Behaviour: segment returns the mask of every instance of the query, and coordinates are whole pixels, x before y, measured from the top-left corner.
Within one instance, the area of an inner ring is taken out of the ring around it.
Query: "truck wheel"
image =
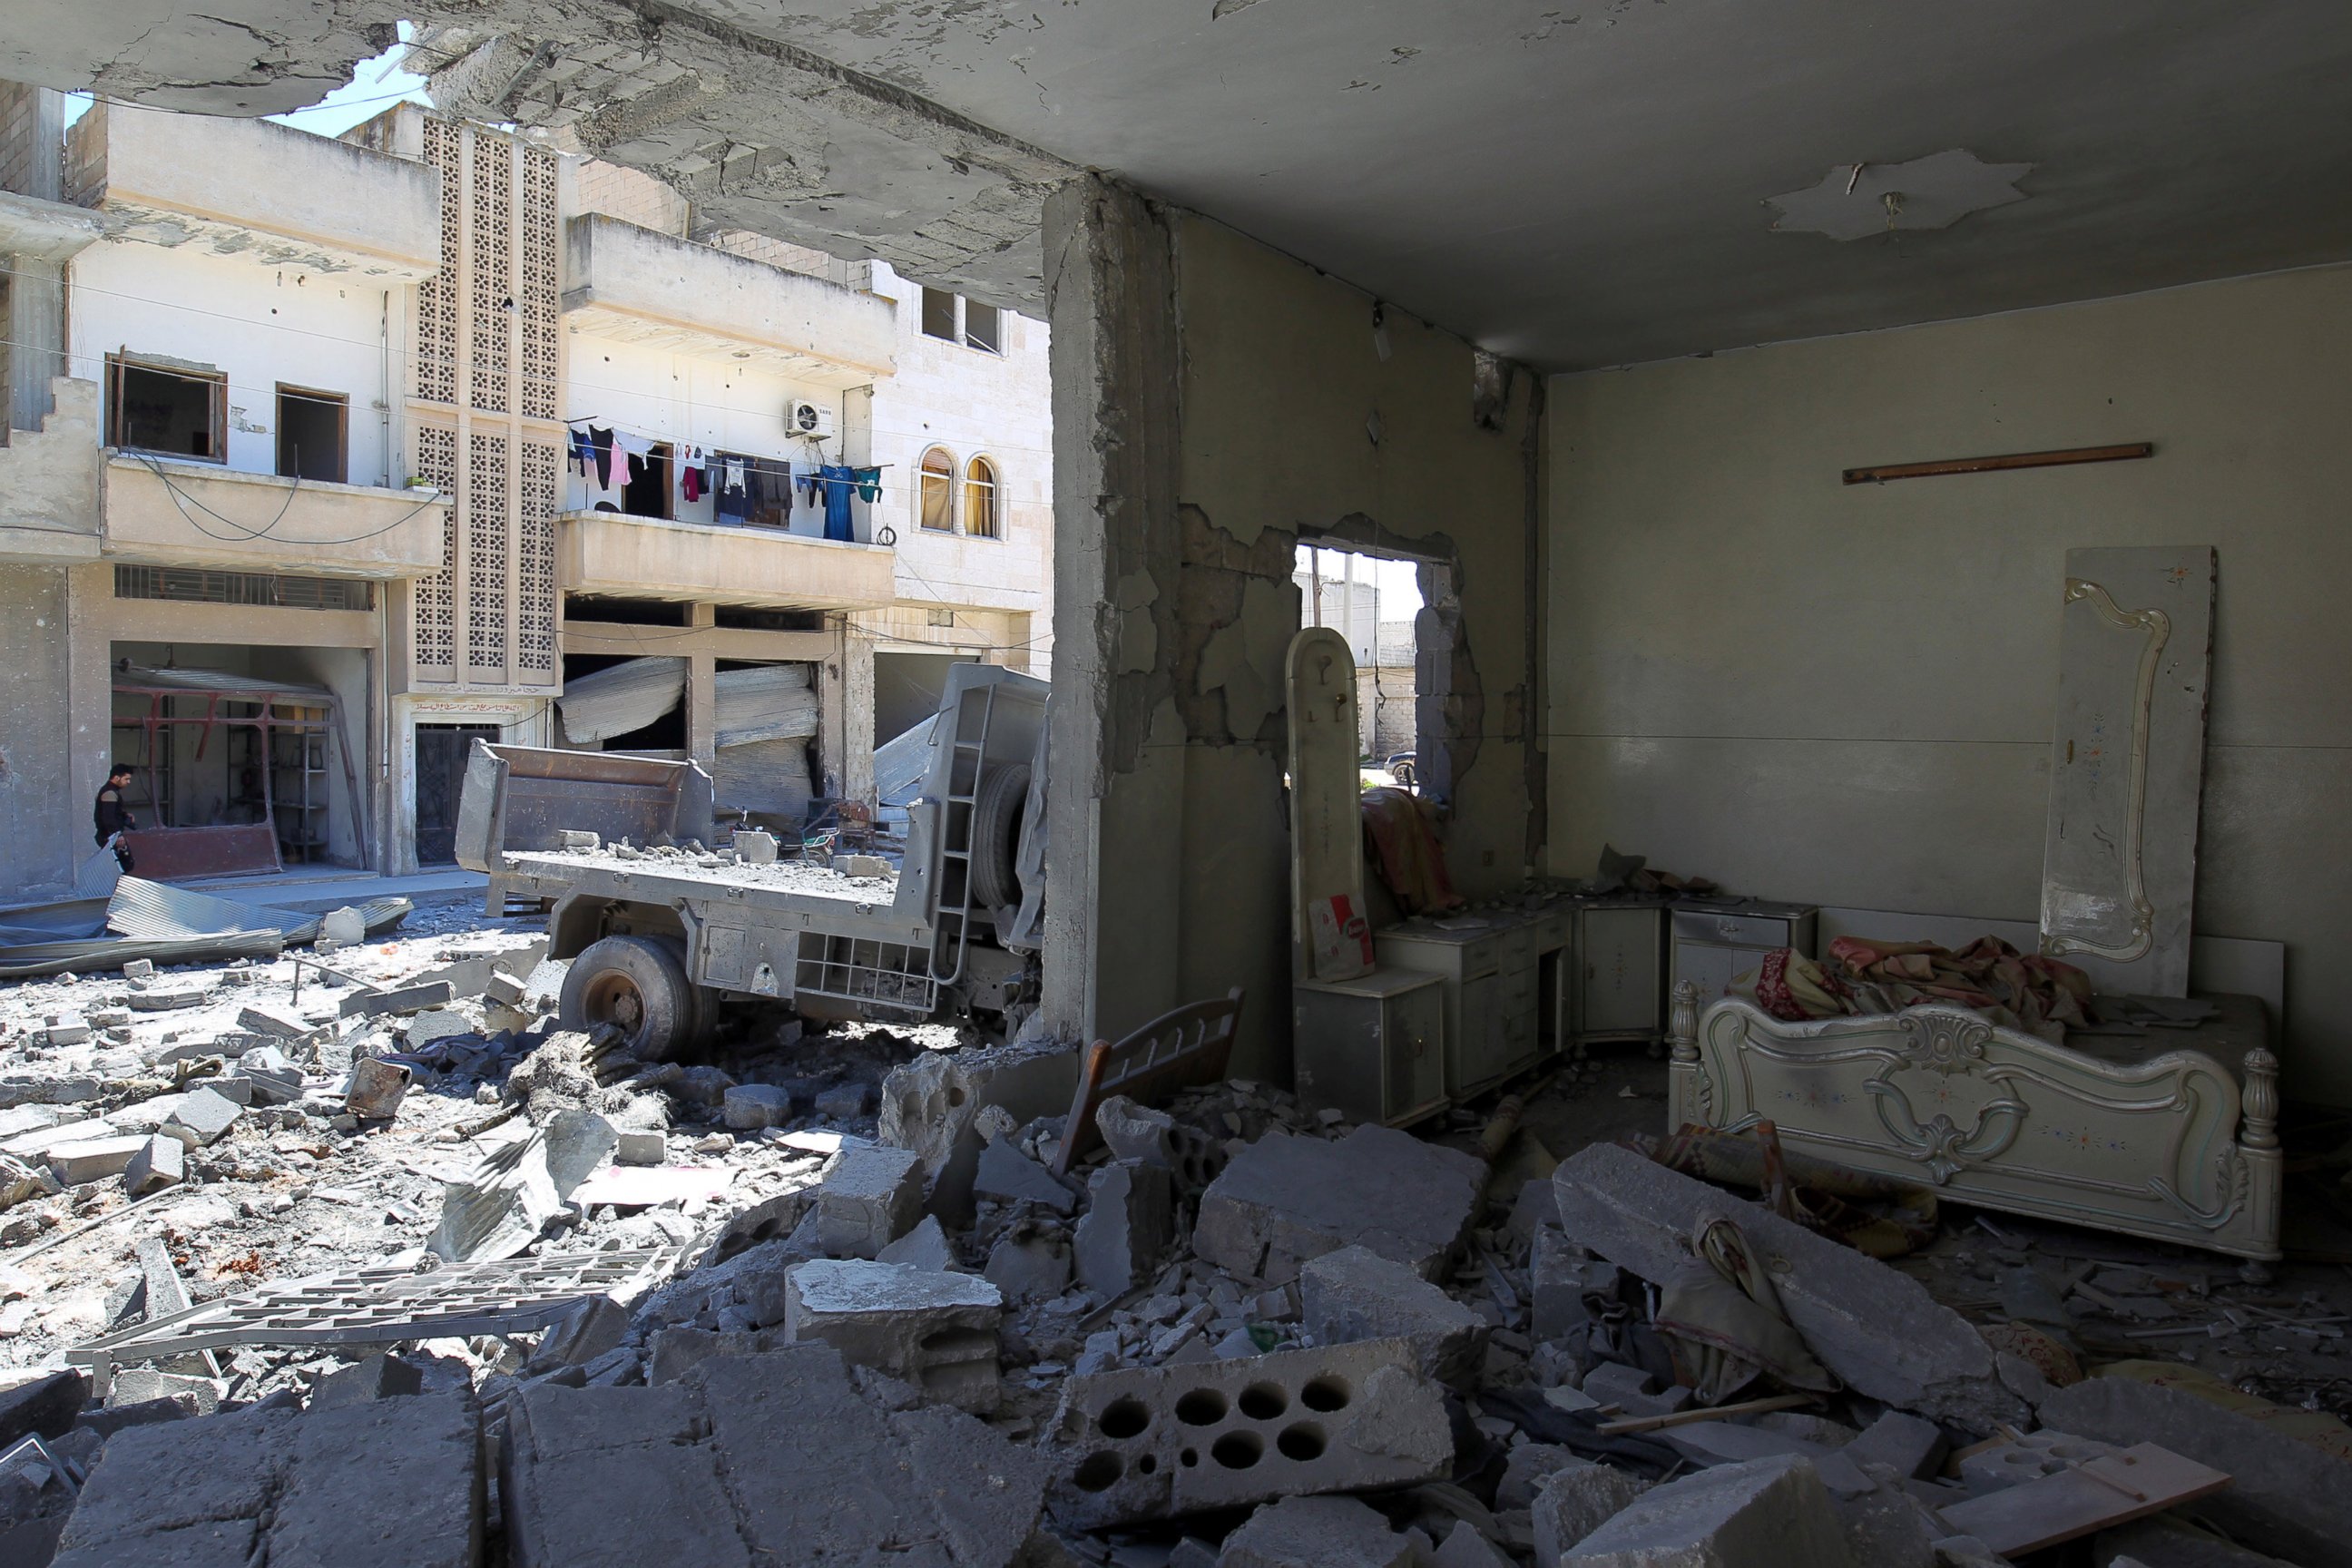
[[[669,945],[649,937],[609,936],[593,942],[572,961],[560,993],[560,1022],[565,1029],[586,1030],[608,1023],[624,1032],[633,1055],[645,1061],[668,1061],[693,1040],[698,1021],[696,994],[680,960]]]
[[[1021,902],[1022,892],[1015,864],[1029,790],[1030,768],[1024,764],[1007,764],[992,769],[982,781],[973,806],[971,853],[972,891],[975,901],[992,910]]]

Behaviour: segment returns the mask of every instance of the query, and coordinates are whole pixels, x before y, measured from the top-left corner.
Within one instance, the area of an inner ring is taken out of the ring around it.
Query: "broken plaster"
[[[1219,689],[1223,692],[1226,721],[1232,740],[1245,743],[1255,741],[1267,719],[1284,710],[1284,661],[1288,644],[1297,631],[1297,591],[1286,578],[1280,584],[1260,576],[1244,583],[1240,610],[1234,621],[1213,632],[1202,647],[1197,669],[1196,689],[1203,697]]]

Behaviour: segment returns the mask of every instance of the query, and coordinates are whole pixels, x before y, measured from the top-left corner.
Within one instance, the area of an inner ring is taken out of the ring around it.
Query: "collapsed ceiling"
[[[313,100],[383,45],[395,15],[420,21],[445,107],[534,126],[678,184],[711,226],[751,227],[849,256],[882,256],[914,276],[1035,313],[1043,303],[1036,215],[1046,194],[1080,167],[1100,167],[1221,219],[1497,350],[1550,368],[1587,367],[2023,307],[2352,257],[2352,147],[2339,98],[2352,55],[2352,9],[2334,1],[1987,0],[1967,6],[1800,0],[1765,8],[1731,0],[1370,0],[1342,8],[1289,0],[129,0],[100,8],[8,0],[0,74],[210,112],[270,113]],[[1870,172],[1959,152],[2014,181],[1925,203]],[[1887,213],[1886,192],[1901,196],[1882,233],[1835,208],[1853,195]],[[1774,223],[1801,194],[1827,221]],[[1842,192],[1825,170],[1859,165],[1857,188]]]

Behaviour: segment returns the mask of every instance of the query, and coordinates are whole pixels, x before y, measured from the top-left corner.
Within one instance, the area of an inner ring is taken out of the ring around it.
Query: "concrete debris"
[[[930,1398],[981,1414],[994,1409],[998,1402],[998,1329],[1004,1300],[992,1283],[966,1275],[875,1261],[820,1259],[800,1265],[788,1274],[785,1322],[790,1342],[822,1341],[840,1352],[845,1361],[887,1373]]]
[[[68,1370],[43,1374],[0,1392],[0,1450],[11,1447],[29,1435],[59,1437],[73,1426],[89,1395],[89,1381],[80,1371]]]
[[[59,1542],[56,1568],[99,1568],[127,1563],[334,1563],[352,1568],[467,1568],[477,1561],[483,1523],[478,1418],[471,1397],[451,1392],[306,1413],[266,1405],[198,1421],[135,1427],[109,1438]]]
[[[726,1127],[739,1131],[750,1131],[785,1124],[793,1119],[793,1098],[789,1089],[780,1086],[766,1084],[744,1084],[726,1089],[721,1104]]]
[[[1781,1304],[1808,1347],[1845,1385],[1892,1405],[1979,1430],[2028,1422],[2027,1406],[1999,1381],[1991,1351],[1972,1326],[1905,1274],[1619,1145],[1592,1145],[1564,1162],[1554,1173],[1560,1217],[1568,1237],[1654,1284],[1664,1284],[1690,1259],[1688,1241],[1703,1214],[1731,1216],[1772,1268]]]
[[[946,1270],[954,1268],[958,1258],[937,1216],[926,1215],[912,1229],[880,1250],[876,1261],[933,1270]]]
[[[343,999],[339,1005],[339,1015],[346,1018],[358,1017],[366,1018],[413,1014],[445,1005],[455,999],[454,988],[447,981],[437,982],[382,991],[355,994]]]
[[[1651,1489],[1651,1482],[1621,1469],[1573,1458],[1546,1477],[1532,1497],[1530,1507],[1537,1568],[1559,1568],[1591,1535]]]
[[[1275,1132],[1238,1152],[1202,1197],[1193,1239],[1195,1254],[1235,1275],[1276,1283],[1290,1280],[1307,1259],[1355,1244],[1434,1279],[1463,1240],[1483,1184],[1485,1166],[1473,1157],[1392,1129],[1366,1126],[1334,1143]]]
[[[2124,1377],[2090,1377],[2050,1394],[2038,1412],[2044,1426],[2119,1447],[2149,1442],[2233,1478],[2228,1489],[2195,1503],[2193,1510],[2243,1545],[2301,1563],[2339,1563],[2346,1541],[2352,1541],[2352,1493],[2346,1461],[2250,1417],[2187,1393]]]
[[[246,1107],[213,1088],[199,1088],[184,1098],[166,1121],[165,1131],[194,1147],[208,1147],[226,1136],[243,1114]]]
[[[423,1386],[422,1372],[414,1364],[385,1353],[377,1353],[328,1375],[315,1387],[307,1408],[314,1411],[363,1404],[379,1399],[420,1394]]]
[[[959,1568],[1010,1568],[1023,1561],[1038,1526],[1045,1474],[1034,1458],[984,1424],[950,1408],[888,1411],[853,1384],[839,1352],[828,1345],[799,1343],[761,1354],[707,1359],[675,1384],[621,1389],[529,1386],[511,1403],[501,1484],[510,1563],[525,1568],[612,1561],[653,1551],[665,1562],[696,1565],[886,1561],[876,1554],[913,1551],[917,1561]],[[640,1531],[634,1549],[615,1531]]]
[[[972,1189],[978,1195],[1003,1203],[1033,1202],[1063,1215],[1072,1213],[1077,1205],[1076,1195],[1040,1164],[999,1138],[991,1140],[980,1155]]]
[[[177,1139],[158,1134],[146,1138],[123,1169],[123,1190],[133,1198],[142,1197],[178,1184],[185,1179],[184,1147]]]
[[[1458,1520],[1430,1560],[1434,1568],[1513,1568],[1512,1560],[1505,1555],[1466,1520]]]
[[[149,1139],[136,1134],[100,1137],[57,1146],[47,1151],[45,1157],[60,1184],[71,1187],[123,1174],[146,1146]]]
[[[1111,1096],[1097,1106],[1096,1123],[1115,1160],[1145,1163],[1171,1169],[1183,1191],[1195,1194],[1207,1187],[1223,1169],[1226,1157],[1222,1143],[1198,1128],[1180,1124],[1170,1113],[1139,1104],[1126,1096]]]
[[[1565,1568],[1744,1568],[1803,1563],[1808,1568],[1853,1568],[1838,1519],[1812,1467],[1801,1458],[1778,1457],[1714,1468],[1652,1489],[1593,1530],[1557,1560]]]
[[[921,1211],[923,1190],[920,1159],[910,1151],[870,1146],[845,1149],[823,1180],[814,1208],[816,1239],[827,1256],[873,1259],[881,1249],[911,1230]]]
[[[1414,1568],[1420,1559],[1412,1542],[1391,1530],[1388,1521],[1366,1504],[1349,1497],[1292,1497],[1261,1507],[1225,1542],[1217,1568]]]
[[[1057,1515],[1086,1528],[1301,1495],[1436,1480],[1451,1470],[1454,1443],[1442,1390],[1418,1372],[1412,1346],[1392,1340],[1155,1369],[1131,1369],[1067,1379],[1043,1445],[1057,1468],[1053,1500]]]
[[[1310,1260],[1299,1272],[1303,1322],[1318,1344],[1397,1337],[1413,1344],[1423,1373],[1440,1381],[1467,1387],[1477,1380],[1485,1363],[1490,1325],[1486,1321],[1409,1268],[1359,1247],[1348,1247]]]
[[[362,1058],[354,1061],[344,1091],[345,1110],[363,1121],[390,1121],[396,1113],[414,1075],[406,1066],[374,1058]]]
[[[1083,1286],[1106,1300],[1122,1296],[1148,1279],[1175,1239],[1173,1174],[1165,1167],[1120,1159],[1099,1168],[1088,1182],[1087,1211],[1075,1228],[1076,1275]]]
[[[1075,1270],[1067,1236],[1058,1230],[1024,1228],[1023,1232],[1003,1236],[993,1245],[982,1269],[982,1276],[1000,1289],[1010,1302],[1030,1302],[1059,1296],[1068,1289]]]

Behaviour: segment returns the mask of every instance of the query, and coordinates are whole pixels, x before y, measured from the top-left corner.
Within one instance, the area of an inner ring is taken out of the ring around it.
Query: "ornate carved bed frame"
[[[1786,1146],[1847,1166],[1926,1183],[1954,1201],[2182,1244],[2264,1262],[2279,1258],[2281,1157],[2276,1130],[2278,1060],[2265,1048],[2246,1051],[2242,1077],[2202,1049],[2172,1049],[2130,1064],[2107,1061],[1989,1021],[1966,1008],[1925,1005],[1896,1013],[1784,1023],[1741,999],[1717,1000],[1700,1017],[1696,986],[1685,981],[1673,999],[1669,1132],[1687,1123],[1735,1132],[1771,1120]]]

